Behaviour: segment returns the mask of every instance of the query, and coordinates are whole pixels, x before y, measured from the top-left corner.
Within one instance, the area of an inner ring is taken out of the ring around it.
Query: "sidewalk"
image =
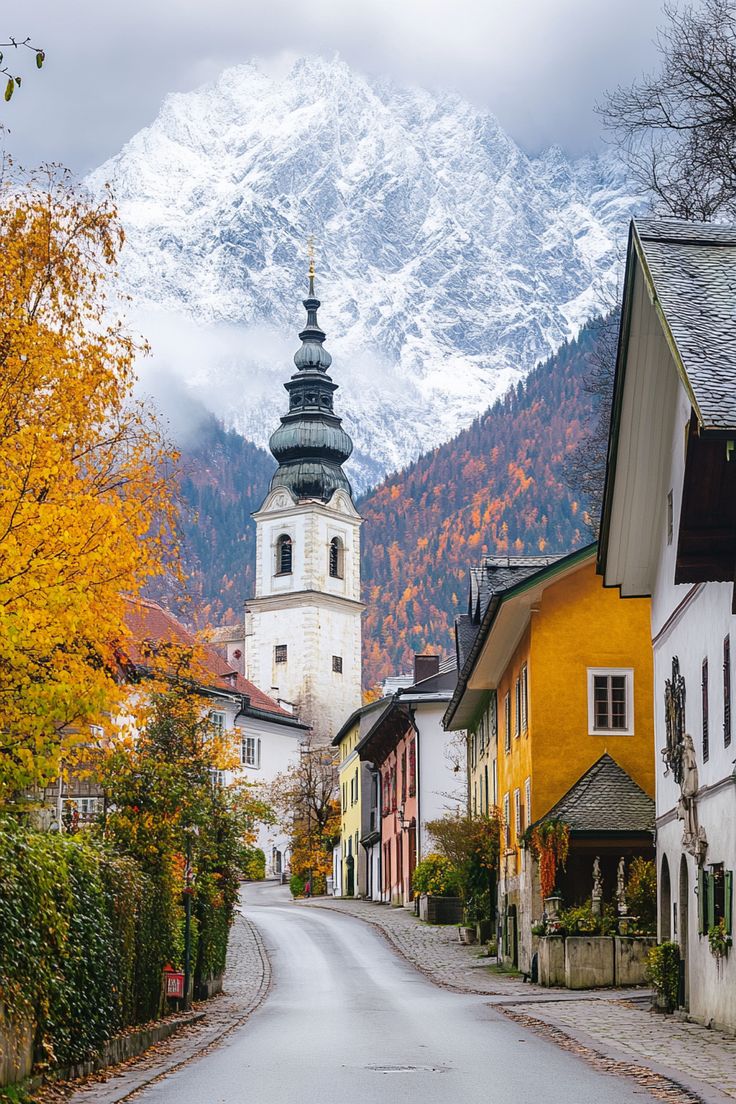
[[[683,1104],[725,1104],[736,1099],[736,1037],[650,1011],[650,993],[644,989],[575,991],[543,988],[494,971],[477,947],[466,947],[459,943],[456,926],[433,926],[422,923],[407,910],[354,899],[317,898],[299,903],[299,907],[329,908],[357,917],[380,930],[396,950],[436,984],[451,990],[486,995],[497,1011],[614,1074],[632,1076],[657,1098]]]
[[[193,1006],[203,1016],[198,1022],[183,1028],[164,1042],[154,1045],[143,1054],[117,1066],[106,1069],[81,1082],[49,1085],[37,1099],[45,1101],[64,1101],[68,1104],[118,1104],[140,1089],[200,1055],[220,1041],[225,1034],[245,1021],[265,998],[270,988],[271,974],[269,961],[260,935],[249,919],[239,913],[231,931],[224,992],[208,1001]]]

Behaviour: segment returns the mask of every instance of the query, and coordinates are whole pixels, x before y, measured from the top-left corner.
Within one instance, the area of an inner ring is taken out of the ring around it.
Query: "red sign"
[[[178,998],[180,999],[184,997],[184,974],[171,970],[164,970],[165,986],[165,990],[167,998]]]

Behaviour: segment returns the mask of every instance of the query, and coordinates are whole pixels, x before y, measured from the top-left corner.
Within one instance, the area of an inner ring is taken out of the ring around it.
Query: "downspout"
[[[420,735],[415,720],[415,708],[410,705],[409,714],[409,720],[412,728],[415,734],[415,784],[417,811],[416,840],[416,859],[417,865],[421,860],[421,814],[420,763]]]

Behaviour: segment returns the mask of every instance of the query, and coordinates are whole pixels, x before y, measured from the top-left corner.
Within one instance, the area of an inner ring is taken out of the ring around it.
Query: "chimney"
[[[414,655],[414,683],[416,684],[437,674],[439,670],[440,659],[439,655],[419,654]]]

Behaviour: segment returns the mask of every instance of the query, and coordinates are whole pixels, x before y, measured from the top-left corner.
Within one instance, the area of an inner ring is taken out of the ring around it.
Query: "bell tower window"
[[[331,539],[329,549],[329,575],[334,578],[343,579],[343,573],[344,547],[340,538],[336,536]]]
[[[277,540],[276,549],[276,574],[281,575],[292,574],[293,549],[291,537],[287,534],[281,534]]]

